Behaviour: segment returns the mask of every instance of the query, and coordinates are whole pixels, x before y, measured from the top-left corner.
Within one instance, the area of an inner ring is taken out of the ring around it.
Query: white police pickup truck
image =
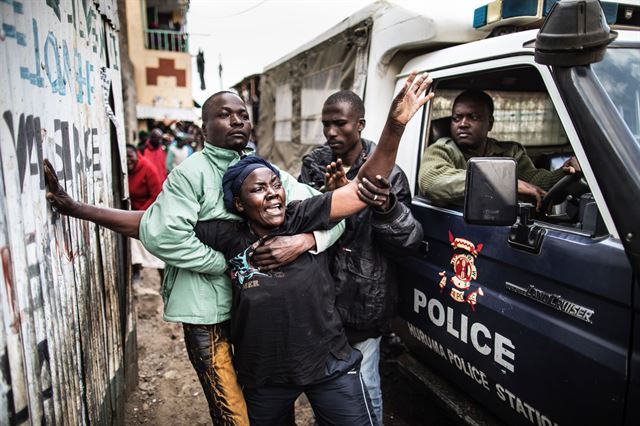
[[[550,14],[540,30],[519,31],[431,52],[409,60],[398,76],[396,88],[400,87],[411,70],[430,71],[437,97],[425,110],[423,120],[412,120],[404,133],[399,163],[414,184],[413,212],[424,226],[425,240],[422,256],[404,261],[398,329],[414,356],[506,424],[563,425],[640,425],[640,101],[640,6],[638,2],[554,1],[501,1],[476,9],[475,26],[492,26],[509,19],[520,27],[538,22]],[[495,125],[490,137],[521,142],[538,167],[558,168],[569,155],[577,156],[584,175],[559,181],[544,201],[555,206],[549,213],[535,214],[531,206],[516,206],[514,172],[504,172],[505,162],[481,160],[467,178],[465,209],[433,204],[419,193],[417,178],[424,148],[448,132],[452,101],[460,91],[473,88],[488,92],[495,102]],[[476,201],[491,198],[491,206]],[[493,195],[508,193],[506,200]]]
[[[414,118],[405,130],[398,159],[413,189],[412,209],[426,232],[421,256],[403,260],[398,328],[412,355],[402,357],[404,365],[431,370],[429,384],[437,377],[459,393],[449,400],[450,405],[473,400],[500,423],[528,425],[640,425],[640,89],[640,1],[552,0],[451,0],[414,2],[403,7],[387,0],[375,2],[237,86],[243,96],[259,77],[260,93],[251,91],[250,101],[259,95],[259,109],[252,105],[259,140],[258,152],[297,176],[302,156],[324,140],[319,116],[325,97],[339,89],[352,89],[365,100],[367,125],[362,136],[375,141],[385,121],[388,104],[411,70],[428,71],[433,78],[436,97],[424,110],[422,120]],[[513,174],[503,162],[488,163],[500,176],[478,163],[477,172],[467,185],[467,210],[435,204],[422,195],[418,186],[419,170],[425,148],[450,130],[448,122],[454,97],[466,89],[481,89],[493,97],[495,122],[489,137],[522,143],[538,168],[556,169],[572,154],[580,161],[583,179],[562,179],[544,202],[555,207],[543,215],[535,215],[529,207],[516,205]],[[490,207],[474,204],[474,200],[499,199],[492,194],[498,190],[513,195]]]

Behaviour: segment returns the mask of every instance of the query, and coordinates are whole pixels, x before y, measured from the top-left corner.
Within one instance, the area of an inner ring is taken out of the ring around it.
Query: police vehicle
[[[548,193],[543,204],[556,207],[538,214],[531,206],[517,205],[514,161],[481,159],[468,170],[464,209],[435,205],[415,191],[412,211],[424,226],[425,240],[421,257],[404,260],[400,331],[414,355],[506,424],[563,425],[573,424],[640,425],[640,289],[637,278],[640,271],[640,5],[591,1],[494,1],[476,10],[474,25],[505,31],[505,25],[524,27],[538,25],[548,16],[540,30],[521,31],[447,48],[413,58],[402,68],[396,87],[400,87],[412,69],[431,72],[437,99],[426,109],[423,120],[410,121],[403,138],[400,165],[416,183],[422,153],[427,145],[448,134],[452,99],[463,90],[473,88],[485,91],[495,99],[495,124],[491,136],[499,140],[514,140],[523,144],[538,167],[558,168],[570,154],[576,156],[584,173],[563,178]],[[461,405],[451,397],[451,406]]]
[[[381,0],[357,13],[237,86],[252,105],[259,143],[257,152],[297,176],[302,156],[324,140],[320,118],[323,100],[336,90],[350,88],[365,99],[367,125],[362,136],[375,141],[382,129],[390,100],[412,70],[429,71],[437,98],[424,108],[422,119],[414,118],[405,130],[397,160],[412,184],[414,215],[422,222],[426,238],[420,255],[403,261],[400,295],[400,319],[395,326],[411,352],[400,359],[405,371],[431,388],[466,422],[547,425],[640,425],[640,354],[640,290],[637,280],[640,262],[640,1],[552,0],[448,0],[447,5],[432,1],[398,4]],[[468,178],[465,209],[435,204],[421,195],[418,185],[419,170],[425,148],[447,133],[454,98],[466,89],[481,89],[493,97],[495,122],[489,137],[522,143],[538,168],[554,169],[575,154],[583,172],[562,180],[549,191],[542,214],[517,203],[513,160],[481,160],[472,164]]]

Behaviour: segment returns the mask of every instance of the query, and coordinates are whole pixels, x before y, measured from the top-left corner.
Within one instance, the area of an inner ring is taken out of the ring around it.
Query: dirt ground
[[[185,347],[181,325],[165,322],[162,318],[162,305],[159,276],[155,270],[142,270],[142,279],[134,284],[136,295],[138,318],[137,324],[139,381],[138,389],[131,394],[126,403],[125,424],[129,426],[146,425],[211,425],[206,401],[196,375],[190,364]],[[451,423],[428,397],[412,388],[396,371],[394,360],[395,350],[385,350],[381,367],[385,413],[385,425],[396,426],[423,425],[446,425]],[[315,424],[311,408],[303,395],[296,403],[296,422],[298,426],[311,426]]]

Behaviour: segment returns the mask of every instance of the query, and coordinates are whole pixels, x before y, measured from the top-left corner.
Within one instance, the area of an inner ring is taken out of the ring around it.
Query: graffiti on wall
[[[122,421],[125,347],[132,330],[122,327],[135,325],[130,307],[130,284],[118,271],[126,258],[118,236],[90,224],[60,216],[47,205],[42,159],[49,158],[66,189],[74,198],[95,204],[115,206],[114,192],[126,194],[124,145],[117,11],[116,0],[0,0],[0,56],[3,71],[0,75],[0,202],[0,424],[117,423]]]

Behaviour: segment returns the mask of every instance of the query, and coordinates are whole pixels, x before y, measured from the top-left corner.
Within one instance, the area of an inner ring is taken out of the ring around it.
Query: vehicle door
[[[538,249],[510,243],[511,227],[478,226],[465,224],[461,209],[454,206],[437,206],[421,195],[416,182],[413,213],[423,226],[425,239],[421,256],[403,260],[400,294],[401,333],[412,352],[509,424],[621,424],[623,416],[626,392],[626,372],[631,331],[631,301],[632,273],[599,187],[548,69],[535,63],[532,56],[517,56],[432,72],[437,97],[427,110],[419,131],[421,147],[426,147],[431,123],[449,111],[457,89],[479,88],[494,96],[496,107],[494,131],[501,120],[503,131],[495,139],[510,140],[521,138],[542,139],[543,145],[531,146],[528,140],[518,140],[541,159],[556,164],[573,153],[582,167],[592,205],[581,212],[580,222],[552,223],[536,219],[543,235]],[[544,145],[547,130],[567,142]],[[438,112],[438,98],[448,98]],[[550,114],[556,117],[550,127],[547,119]],[[507,75],[516,76],[510,84]]]

